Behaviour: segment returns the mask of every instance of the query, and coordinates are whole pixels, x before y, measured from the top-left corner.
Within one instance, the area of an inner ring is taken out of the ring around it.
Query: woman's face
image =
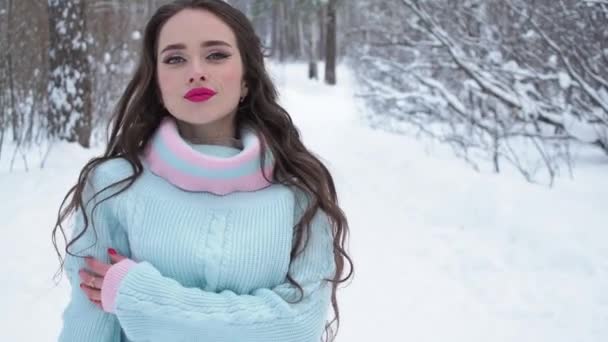
[[[169,19],[162,28],[159,35],[157,57],[157,68],[158,82],[164,106],[176,119],[195,125],[203,125],[211,123],[226,122],[232,124],[240,98],[246,96],[247,88],[243,80],[243,66],[235,35],[228,25],[210,12],[203,10],[188,10],[181,11]]]

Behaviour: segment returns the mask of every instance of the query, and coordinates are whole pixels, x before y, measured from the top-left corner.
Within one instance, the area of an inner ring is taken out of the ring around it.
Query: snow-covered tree
[[[33,144],[37,144],[42,137],[40,133],[41,119],[40,114],[46,106],[46,51],[48,44],[48,38],[44,36],[48,22],[45,14],[46,4],[28,1],[5,0],[0,2],[0,59],[0,157],[3,156],[3,143],[11,141],[16,147],[8,157],[14,160],[17,156],[24,158],[25,153]]]
[[[16,158],[20,157],[27,169],[27,156],[33,147],[41,154],[47,154],[55,139],[64,139],[77,142],[84,146],[95,143],[100,137],[119,95],[123,90],[131,73],[141,45],[141,32],[146,21],[159,6],[170,0],[135,0],[126,2],[118,0],[64,1],[32,1],[0,0],[0,117],[0,157]],[[2,153],[7,141],[13,146],[10,154]]]
[[[49,49],[49,83],[48,87],[49,99],[49,111],[48,116],[51,136],[77,142],[84,147],[88,147],[90,142],[92,114],[91,97],[92,83],[88,55],[90,41],[87,40],[86,12],[87,1],[81,0],[48,0],[50,48]]]
[[[355,2],[359,9],[361,26],[350,28],[351,55],[361,81],[366,100],[378,112],[379,122],[404,121],[452,146],[457,153],[477,167],[479,160],[491,160],[495,170],[500,171],[505,160],[517,168],[528,180],[538,180],[542,170],[551,182],[563,165],[570,167],[572,143],[582,143],[597,146],[607,153],[607,64],[605,42],[606,13],[598,7],[572,0],[538,0],[533,3],[526,1],[470,0],[459,2],[444,0],[421,1],[413,0],[396,0],[379,3],[360,0]]]

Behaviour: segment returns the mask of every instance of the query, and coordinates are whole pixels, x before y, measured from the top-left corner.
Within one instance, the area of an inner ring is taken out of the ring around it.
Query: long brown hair
[[[52,240],[61,263],[59,274],[65,263],[57,246],[56,235],[59,229],[66,244],[65,253],[78,257],[67,250],[77,240],[83,236],[88,226],[88,220],[83,204],[83,191],[90,172],[106,160],[121,158],[129,161],[134,174],[107,187],[123,184],[121,190],[101,202],[119,194],[131,186],[142,173],[143,167],[138,157],[159,125],[163,117],[171,114],[161,105],[156,73],[158,36],[163,26],[172,16],[185,9],[201,9],[213,13],[228,25],[234,31],[244,67],[244,79],[250,91],[237,110],[235,119],[237,128],[246,125],[256,130],[263,138],[264,148],[270,148],[276,163],[272,182],[294,187],[309,197],[308,206],[301,219],[294,228],[294,243],[291,253],[291,262],[297,256],[305,236],[309,236],[311,222],[318,209],[326,213],[332,224],[335,270],[334,279],[325,279],[333,284],[331,300],[335,316],[325,327],[326,340],[333,341],[339,328],[340,318],[336,295],[338,285],[350,279],[354,270],[352,262],[345,249],[349,232],[346,218],[339,206],[334,182],[328,170],[319,159],[304,146],[290,116],[277,102],[278,94],[264,66],[264,49],[251,24],[244,14],[220,0],[178,0],[159,8],[147,23],[144,34],[142,51],[139,63],[132,78],[119,101],[108,126],[109,140],[103,155],[92,159],[83,167],[76,184],[68,192],[60,206],[57,221],[52,233]],[[84,216],[84,229],[68,243],[61,223],[78,209]],[[303,296],[302,287],[288,274],[288,281],[300,290],[300,302]],[[350,264],[348,275],[343,278],[345,260]],[[331,326],[335,322],[337,326],[335,333]]]

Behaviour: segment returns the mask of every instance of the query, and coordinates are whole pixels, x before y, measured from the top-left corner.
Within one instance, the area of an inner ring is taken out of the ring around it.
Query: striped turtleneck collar
[[[164,118],[158,128],[149,141],[143,153],[143,159],[148,165],[151,172],[165,179],[172,184],[184,190],[199,192],[209,192],[219,195],[225,195],[233,192],[244,191],[255,191],[271,185],[264,176],[271,180],[274,167],[274,159],[269,149],[266,149],[263,172],[261,167],[262,151],[260,138],[252,129],[244,129],[240,132],[243,145],[242,151],[233,147],[214,145],[194,145],[183,139],[180,135],[174,118],[168,116]]]

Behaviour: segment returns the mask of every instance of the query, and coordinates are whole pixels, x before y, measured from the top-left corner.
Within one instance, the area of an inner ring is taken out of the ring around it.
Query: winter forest
[[[350,245],[356,276],[338,299],[343,321],[336,341],[498,341],[600,342],[608,340],[608,212],[605,207],[608,187],[608,0],[225,0],[248,15],[264,45],[268,65],[284,106],[302,131],[303,141],[321,156],[331,170],[351,231]],[[144,24],[166,0],[0,0],[0,218],[2,272],[9,276],[0,289],[0,341],[54,341],[61,326],[61,314],[70,294],[67,282],[56,285],[51,278],[59,265],[49,237],[60,204],[85,162],[102,151],[107,140],[107,125],[139,59]],[[31,330],[32,319],[42,324]]]
[[[303,61],[311,64],[311,78],[317,73],[317,61],[328,60],[326,82],[339,82],[339,75],[334,75],[335,61],[342,61],[351,67],[358,79],[358,96],[373,109],[372,124],[389,130],[414,129],[448,145],[474,168],[488,162],[497,173],[507,164],[516,168],[529,181],[551,182],[556,175],[572,172],[572,147],[581,144],[600,149],[608,158],[608,32],[605,28],[608,20],[608,2],[592,0],[476,1],[410,0],[374,1],[355,0],[309,1],[238,0],[230,2],[250,17],[268,49],[268,56],[279,61]],[[0,157],[28,165],[27,154],[34,146],[51,149],[55,140],[75,141],[85,148],[102,136],[102,125],[111,114],[112,104],[122,90],[134,64],[144,21],[162,1],[153,0],[115,1],[32,1],[0,0],[0,7],[0,141]],[[9,141],[19,147],[9,152],[1,147]]]

